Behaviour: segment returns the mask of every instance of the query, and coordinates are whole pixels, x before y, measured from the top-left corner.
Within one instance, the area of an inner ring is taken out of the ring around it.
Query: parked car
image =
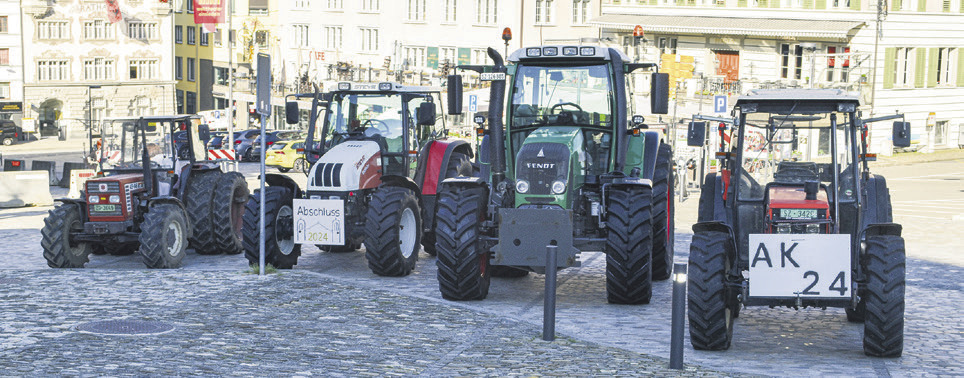
[[[24,135],[21,127],[17,126],[13,121],[7,120],[0,120],[0,141],[3,145],[8,146],[22,140]]]
[[[279,141],[286,140],[304,140],[305,136],[303,131],[299,130],[283,130],[281,131],[276,131],[266,132],[266,141],[265,143],[268,148],[273,144]],[[257,135],[253,141],[250,151],[251,160],[257,160],[259,159],[261,143],[260,139],[260,135]]]
[[[208,142],[207,147],[209,149],[223,149],[223,144],[227,142],[228,138],[226,132],[211,132],[211,138]]]
[[[305,143],[304,140],[285,140],[275,142],[269,147],[265,157],[265,166],[274,167],[283,172],[287,172],[291,170],[302,173],[306,172],[309,165],[306,162],[304,148]]]
[[[236,131],[234,137],[234,148],[241,161],[250,161],[254,160],[251,151],[252,144],[255,138],[259,136],[261,130],[253,129],[247,129],[249,130]]]

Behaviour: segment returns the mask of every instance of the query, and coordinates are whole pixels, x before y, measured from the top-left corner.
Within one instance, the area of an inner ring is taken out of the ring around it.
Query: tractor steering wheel
[[[574,103],[570,102],[565,102],[563,103],[559,103],[552,106],[549,111],[550,114],[557,114],[555,109],[559,109],[559,113],[561,113],[564,106],[571,106],[575,108],[580,112],[583,112],[583,109],[578,105]]]
[[[387,137],[390,133],[389,125],[383,121],[375,119],[368,119],[362,123],[361,128],[364,129],[368,127],[372,127],[380,134]],[[366,130],[366,136],[371,136]]]

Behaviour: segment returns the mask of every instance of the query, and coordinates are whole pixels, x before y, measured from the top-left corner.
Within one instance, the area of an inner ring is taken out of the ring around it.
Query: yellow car
[[[282,172],[287,172],[293,169],[297,172],[306,172],[308,168],[308,164],[305,159],[304,147],[305,141],[290,140],[286,141],[279,141],[275,142],[269,147],[265,156],[265,166],[275,167]]]

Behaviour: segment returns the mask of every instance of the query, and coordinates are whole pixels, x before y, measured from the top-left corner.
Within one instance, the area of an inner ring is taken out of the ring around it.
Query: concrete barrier
[[[53,205],[53,199],[49,191],[49,179],[48,172],[44,171],[6,171],[0,173],[0,208],[19,207],[30,205],[40,206],[41,205]]]
[[[49,171],[49,185],[54,186],[59,184],[59,180],[55,173],[56,162],[48,161],[35,160],[31,162],[31,170],[36,171]]]
[[[12,171],[26,171],[26,164],[25,160],[8,160],[3,160],[3,171],[7,172]]]
[[[75,169],[70,172],[68,198],[81,198],[81,193],[87,180],[95,175],[97,171],[90,169]]]
[[[70,188],[70,180],[71,176],[70,172],[75,169],[88,169],[88,165],[84,163],[80,163],[64,162],[63,167],[62,176],[58,185],[62,188]]]

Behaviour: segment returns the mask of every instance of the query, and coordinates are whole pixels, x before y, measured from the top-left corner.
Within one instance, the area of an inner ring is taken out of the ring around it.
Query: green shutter
[[[769,7],[772,8],[780,8],[781,1],[779,0],[770,0]]]
[[[649,5],[655,5],[653,6],[657,5],[657,0],[649,0]]]
[[[957,74],[957,83],[956,83],[958,87],[964,87],[964,48],[960,47],[956,49],[958,57]]]
[[[768,0],[758,0],[758,7],[763,8],[767,8],[768,6]],[[773,0],[776,1],[780,1],[778,0]]]
[[[850,9],[858,11],[861,10],[861,0],[850,0]],[[925,0],[921,0],[919,1],[923,1]]]
[[[889,10],[890,11],[900,11],[901,9],[901,0],[891,0],[891,4]]]
[[[806,9],[815,9],[814,4],[814,0],[804,0],[803,3],[803,8]],[[825,0],[824,1],[824,6],[825,4]]]
[[[738,7],[747,7],[747,0],[738,0]]]
[[[926,0],[918,0],[918,7],[917,11],[920,12],[925,12],[926,10]]]
[[[937,60],[938,60],[939,48],[929,48],[929,55],[927,63],[927,87],[935,87],[937,84],[938,67]]]
[[[924,48],[916,48],[917,57],[915,65],[915,87],[921,88],[924,87],[926,76],[925,77],[926,61],[926,52]]]
[[[890,89],[894,87],[894,76],[896,68],[896,48],[892,47],[885,49],[883,87],[885,89]]]
[[[960,9],[960,13],[964,13],[964,1],[961,1]]]

